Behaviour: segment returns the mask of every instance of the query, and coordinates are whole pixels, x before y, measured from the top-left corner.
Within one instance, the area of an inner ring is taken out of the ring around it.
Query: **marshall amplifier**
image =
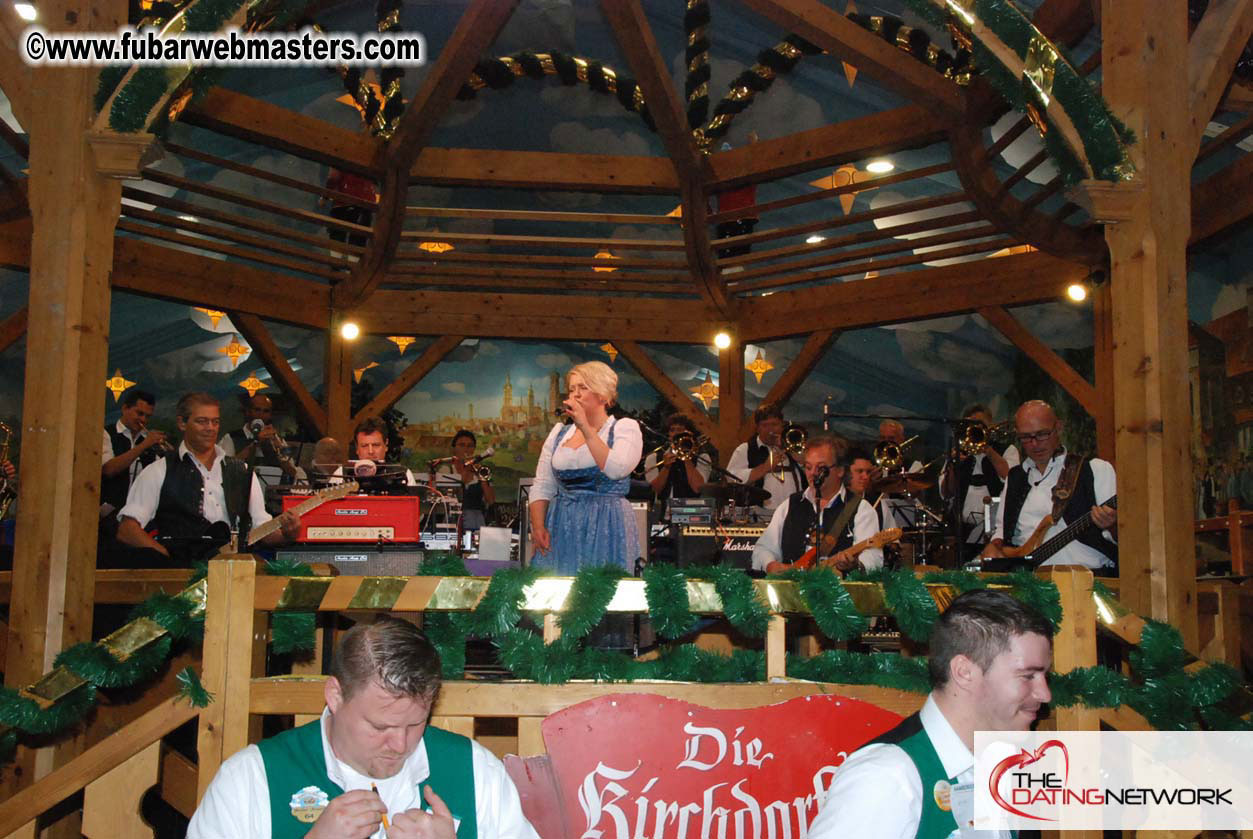
[[[766,528],[765,524],[718,527],[686,525],[673,527],[677,544],[677,562],[678,566],[718,564],[748,570],[751,566],[752,552],[757,540]]]

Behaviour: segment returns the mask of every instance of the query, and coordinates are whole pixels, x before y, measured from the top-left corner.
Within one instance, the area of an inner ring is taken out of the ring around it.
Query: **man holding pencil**
[[[523,814],[518,794],[501,761],[476,742],[426,724],[440,687],[440,661],[434,648],[414,625],[386,616],[371,624],[358,624],[346,632],[336,650],[325,689],[326,707],[320,719],[245,748],[221,765],[191,821],[187,839],[473,839],[478,836],[505,839],[539,839]]]

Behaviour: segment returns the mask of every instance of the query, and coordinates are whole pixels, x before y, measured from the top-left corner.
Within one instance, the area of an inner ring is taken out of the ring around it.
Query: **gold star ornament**
[[[121,374],[120,369],[116,369],[114,376],[105,381],[106,388],[112,392],[115,402],[119,399],[121,394],[128,388],[136,384],[136,382],[125,379]]]
[[[218,348],[216,352],[226,355],[231,361],[232,370],[236,367],[240,361],[247,357],[251,352],[251,348],[246,344],[240,342],[237,335],[233,335],[229,344],[223,347]]]
[[[615,346],[612,343],[608,342],[598,347],[610,357],[611,365],[615,362],[619,353]]]
[[[353,372],[355,382],[360,383],[363,375],[368,370],[378,366],[378,362],[371,361],[361,368],[355,368]]]
[[[698,386],[692,389],[691,393],[702,402],[703,406],[708,409],[711,403],[718,398],[719,389],[717,385],[713,383],[711,374],[707,369],[705,380]]]
[[[435,241],[425,241],[419,244],[418,249],[430,253],[438,255],[455,249],[451,243]]]
[[[268,385],[263,382],[256,377],[255,373],[252,373],[244,380],[239,383],[239,386],[246,390],[250,398],[254,396],[259,390],[268,388]]]
[[[402,356],[404,354],[408,346],[414,343],[416,339],[411,336],[388,336],[388,340],[396,344]]]
[[[607,249],[603,249],[595,254],[595,258],[601,260],[614,260],[621,258],[614,255]],[[618,269],[609,265],[603,266],[594,266],[592,270],[595,272],[613,272]]]
[[[193,307],[194,309],[203,313],[210,319],[212,327],[216,328],[221,319],[226,316],[226,312],[205,307]]]
[[[745,367],[746,370],[753,373],[756,377],[757,383],[761,383],[763,374],[770,370],[774,369],[774,365],[764,359],[764,352],[760,348],[756,359]]]

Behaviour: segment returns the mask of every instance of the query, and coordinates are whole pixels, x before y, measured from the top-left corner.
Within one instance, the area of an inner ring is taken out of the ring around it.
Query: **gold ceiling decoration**
[[[239,382],[239,386],[247,391],[250,398],[254,396],[259,390],[268,388],[268,385],[257,378],[254,372],[245,379]]]
[[[353,372],[355,382],[360,383],[363,375],[366,371],[375,367],[379,366],[377,362],[371,361],[361,368],[355,368]]]
[[[620,259],[620,257],[615,256],[608,249],[603,249],[595,254],[595,259],[608,260]],[[604,266],[594,266],[592,270],[595,272],[615,272],[617,268],[608,265]]]
[[[408,347],[416,341],[416,338],[409,336],[387,336],[387,339],[397,345],[401,355],[403,355]]]
[[[600,349],[606,353],[610,358],[611,365],[615,362],[619,353],[615,346],[612,343],[608,342],[600,346]]]
[[[874,175],[858,169],[850,164],[839,167],[827,176],[811,181],[809,185],[822,189],[832,189],[869,181],[874,179]],[[850,212],[855,201],[856,196],[859,192],[866,191],[875,187],[868,187],[864,190],[859,190],[843,193],[838,196],[842,209],[846,215]]]
[[[418,245],[418,249],[433,254],[441,254],[456,249],[451,243],[435,241],[424,241]]]
[[[126,379],[120,374],[120,368],[116,370],[114,375],[105,382],[106,388],[112,392],[115,402],[119,399],[121,394],[128,388],[137,383]]]
[[[229,344],[223,347],[217,348],[218,353],[226,355],[231,361],[232,370],[238,365],[238,363],[251,353],[251,348],[246,344],[239,341],[238,335],[233,335]]]
[[[705,380],[699,385],[691,390],[691,393],[702,402],[703,406],[708,409],[713,401],[718,398],[719,388],[713,381],[711,372],[707,370]]]
[[[210,319],[212,327],[216,328],[220,320],[226,316],[226,312],[210,308],[197,306],[194,309],[203,313]]]
[[[764,351],[759,349],[758,354],[756,359],[745,367],[746,370],[753,373],[756,377],[757,383],[761,383],[763,374],[775,368],[773,364],[764,359]]]

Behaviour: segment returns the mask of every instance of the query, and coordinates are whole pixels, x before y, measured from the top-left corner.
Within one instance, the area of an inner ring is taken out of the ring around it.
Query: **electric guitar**
[[[358,482],[346,482],[325,488],[309,496],[290,510],[298,517],[302,516],[324,503],[344,497],[357,492],[359,488]],[[248,538],[247,545],[252,546],[272,533],[278,531],[281,526],[279,516],[251,529]]]
[[[866,550],[873,548],[881,548],[886,545],[898,541],[902,536],[902,528],[890,528],[879,532],[867,539],[854,544],[843,552],[849,556],[856,557]],[[820,546],[825,558],[817,564],[827,567],[834,567],[834,556],[826,556],[833,551],[840,534],[827,533],[824,537]],[[805,569],[814,565],[818,555],[818,546],[809,549],[798,559],[789,566],[784,566],[793,569]]]
[[[1044,537],[1055,522],[1051,515],[1046,515],[1039,523],[1028,540],[1021,546],[1002,546],[1003,558],[1019,560],[1016,564],[1039,565],[1063,549],[1093,524],[1090,509],[1062,531],[1046,541]],[[1117,495],[1102,504],[1117,510]]]

